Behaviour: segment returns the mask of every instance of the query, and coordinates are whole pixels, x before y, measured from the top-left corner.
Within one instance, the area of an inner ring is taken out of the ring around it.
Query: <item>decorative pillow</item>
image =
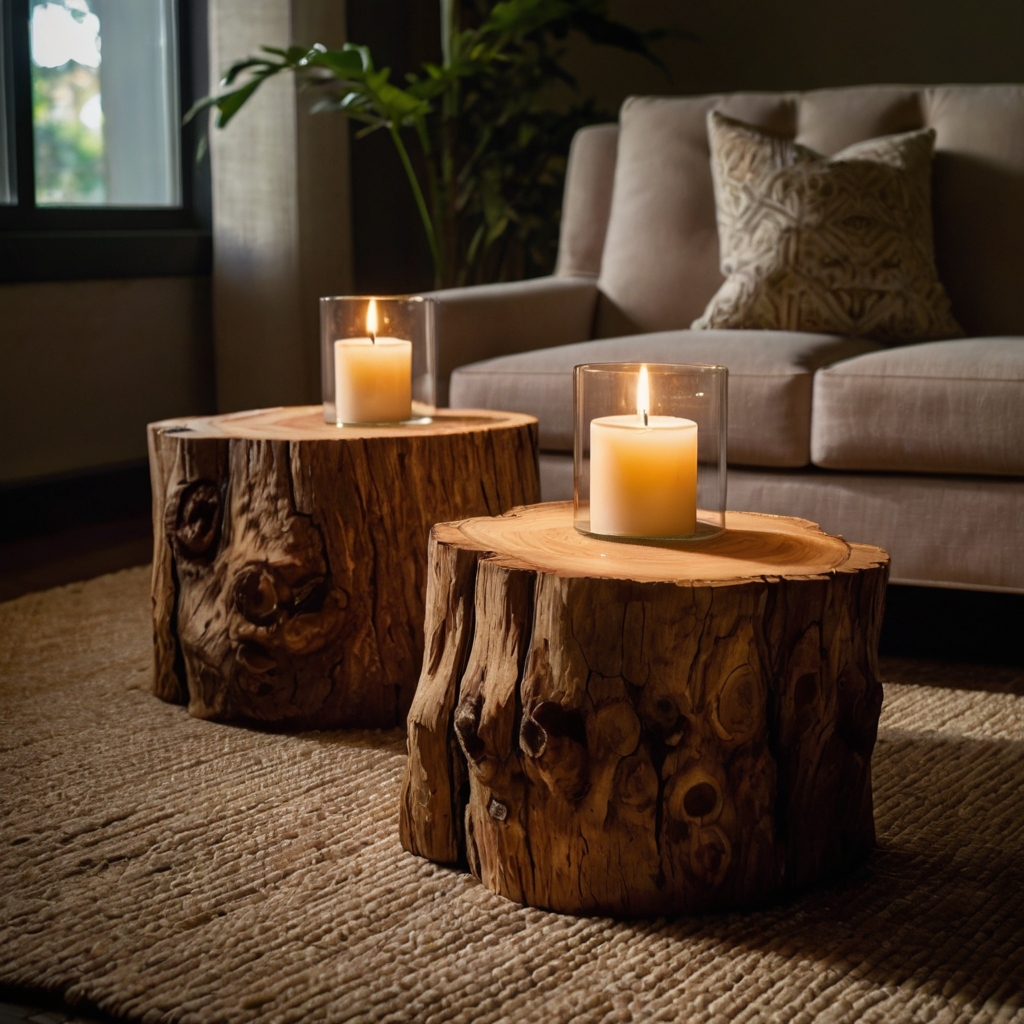
[[[930,173],[935,131],[930,129],[873,139],[851,146],[828,158],[806,147],[710,111],[708,118],[722,267],[726,280],[692,328],[777,329],[841,334],[894,342],[963,336],[935,267],[931,211]]]

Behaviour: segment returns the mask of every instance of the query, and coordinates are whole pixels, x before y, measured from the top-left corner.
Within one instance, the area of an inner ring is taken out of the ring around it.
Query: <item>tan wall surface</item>
[[[1024,7],[1019,0],[748,0],[611,0],[610,15],[635,27],[689,30],[700,38],[696,41],[676,37],[655,44],[672,73],[671,81],[642,59],[603,47],[575,46],[570,61],[585,94],[592,91],[607,108],[615,111],[627,94],[694,94],[740,90],[787,90],[859,84],[897,83],[920,84],[1024,81]]]
[[[6,483],[139,461],[146,458],[145,424],[157,419],[212,411],[213,397],[209,279],[188,277],[0,285],[0,482]]]
[[[337,115],[308,115],[315,95],[299,92],[290,74],[267,82],[224,131],[211,129],[210,142],[214,216],[214,327],[219,411],[318,401],[320,396],[319,297],[351,291],[351,251],[348,185],[348,132],[345,120]],[[215,79],[235,60],[258,51],[261,44],[280,46],[313,40],[337,47],[344,42],[345,6],[338,0],[211,0],[209,7],[211,70]]]

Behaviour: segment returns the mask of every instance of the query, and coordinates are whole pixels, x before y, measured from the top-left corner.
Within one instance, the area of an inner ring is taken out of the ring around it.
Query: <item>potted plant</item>
[[[574,31],[593,42],[628,50],[662,66],[648,44],[662,32],[640,32],[608,18],[606,0],[441,0],[442,63],[426,63],[400,85],[392,81],[390,68],[377,68],[367,47],[350,43],[333,50],[322,46],[262,47],[262,54],[237,61],[227,71],[221,91],[196,103],[186,118],[215,107],[217,127],[224,128],[267,79],[283,72],[295,73],[303,86],[322,92],[314,111],[338,111],[363,124],[356,138],[378,130],[388,131],[406,175],[431,249],[436,287],[512,279],[549,271],[555,253],[566,154],[573,133],[583,125],[610,118],[587,99],[558,112],[544,101],[555,83],[577,84],[564,66],[565,42]]]

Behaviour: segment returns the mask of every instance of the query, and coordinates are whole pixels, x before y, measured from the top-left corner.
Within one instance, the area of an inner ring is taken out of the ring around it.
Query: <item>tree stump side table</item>
[[[575,532],[570,503],[553,503],[435,527],[431,534],[423,670],[408,721],[409,758],[399,814],[403,847],[440,863],[464,863],[490,890],[527,905],[575,913],[658,914],[747,905],[799,888],[857,862],[875,842],[870,766],[882,697],[875,664],[889,562],[885,551],[826,535],[806,520],[729,512],[724,536],[688,547],[609,542]]]
[[[395,726],[405,722],[422,660],[426,556],[430,527],[439,520],[495,514],[539,499],[536,419],[516,413],[440,410],[430,424],[391,427],[338,428],[324,423],[320,406],[270,409],[215,417],[166,420],[148,426],[153,501],[154,555],[152,590],[156,695],[183,704],[197,717],[279,723],[292,727]]]

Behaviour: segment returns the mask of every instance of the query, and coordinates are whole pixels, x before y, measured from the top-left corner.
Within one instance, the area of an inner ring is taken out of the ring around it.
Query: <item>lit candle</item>
[[[376,336],[378,327],[376,302],[372,298],[368,305],[366,323],[367,336],[342,339],[334,341],[336,423],[378,423],[403,421],[411,418],[411,377],[412,345],[410,341]]]
[[[590,425],[590,528],[592,532],[612,536],[641,537],[676,537],[696,533],[697,425],[694,421],[675,416],[651,416],[647,367],[642,365],[638,379],[636,415],[618,415],[595,418]]]

